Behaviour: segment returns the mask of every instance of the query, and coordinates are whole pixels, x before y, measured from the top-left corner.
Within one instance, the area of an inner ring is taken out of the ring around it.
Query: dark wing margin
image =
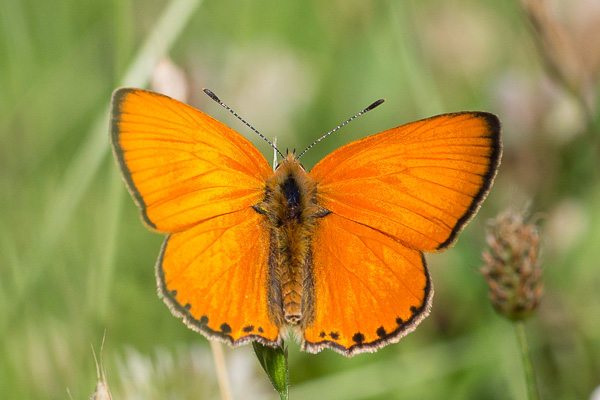
[[[451,246],[456,240],[458,235],[470,220],[474,217],[490,190],[496,176],[502,155],[501,132],[501,124],[499,118],[493,114],[485,112],[478,112],[477,115],[486,121],[488,128],[489,136],[492,142],[491,149],[491,153],[489,157],[490,162],[487,171],[483,177],[484,182],[479,191],[474,197],[473,201],[467,210],[452,230],[447,240],[440,244],[436,250],[442,250]]]

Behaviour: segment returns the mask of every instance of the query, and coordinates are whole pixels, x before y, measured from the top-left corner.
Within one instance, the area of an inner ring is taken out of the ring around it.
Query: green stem
[[[529,346],[525,330],[524,323],[521,321],[514,321],[513,323],[519,344],[521,353],[528,395],[528,400],[539,400],[539,395],[537,390]]]

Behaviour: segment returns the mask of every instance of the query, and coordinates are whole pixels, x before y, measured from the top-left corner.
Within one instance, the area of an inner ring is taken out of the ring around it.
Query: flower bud
[[[542,271],[539,250],[540,239],[539,232],[535,224],[531,222],[526,223],[524,214],[520,214],[512,210],[508,210],[490,222],[486,238],[489,247],[482,254],[484,265],[481,269],[490,289],[489,295],[493,306],[497,312],[511,320],[520,320],[529,316],[537,307],[543,292],[543,285],[541,279]]]

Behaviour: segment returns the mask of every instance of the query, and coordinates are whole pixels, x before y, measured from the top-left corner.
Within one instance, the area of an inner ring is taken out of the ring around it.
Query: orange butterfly
[[[308,173],[293,154],[286,155],[274,172],[262,154],[244,137],[204,113],[171,98],[148,91],[124,88],[113,92],[110,131],[115,158],[146,225],[152,230],[167,234],[155,268],[160,294],[174,315],[182,318],[188,327],[206,336],[235,346],[253,341],[276,347],[290,331],[300,336],[303,350],[316,353],[327,347],[349,357],[362,352],[372,352],[410,333],[429,313],[433,290],[423,254],[449,247],[484,199],[494,179],[501,155],[500,126],[497,116],[483,112],[464,112],[441,115],[397,127],[347,144],[324,158]]]

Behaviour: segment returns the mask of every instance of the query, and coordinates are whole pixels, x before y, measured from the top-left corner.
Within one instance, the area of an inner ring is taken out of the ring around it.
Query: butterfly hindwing
[[[313,237],[314,249],[312,276],[315,283],[315,318],[304,331],[303,349],[310,352],[317,352],[327,347],[348,356],[364,352],[372,352],[389,343],[395,342],[415,328],[418,323],[428,315],[433,291],[422,253],[407,247],[385,234],[335,214],[329,214],[321,219]]]
[[[250,208],[240,211],[215,217],[186,230],[172,234],[165,240],[156,268],[159,291],[174,315],[182,317],[187,325],[211,339],[217,339],[235,345],[254,340],[273,346],[277,343],[279,331],[268,316],[268,275],[267,265],[269,237],[259,214]]]
[[[495,115],[482,112],[464,112],[438,116],[400,126],[353,142],[338,149],[319,162],[309,173],[318,183],[323,206],[332,212],[390,235],[410,247],[424,251],[438,250],[450,246],[458,233],[478,208],[487,193],[495,175],[501,153],[499,120]]]

